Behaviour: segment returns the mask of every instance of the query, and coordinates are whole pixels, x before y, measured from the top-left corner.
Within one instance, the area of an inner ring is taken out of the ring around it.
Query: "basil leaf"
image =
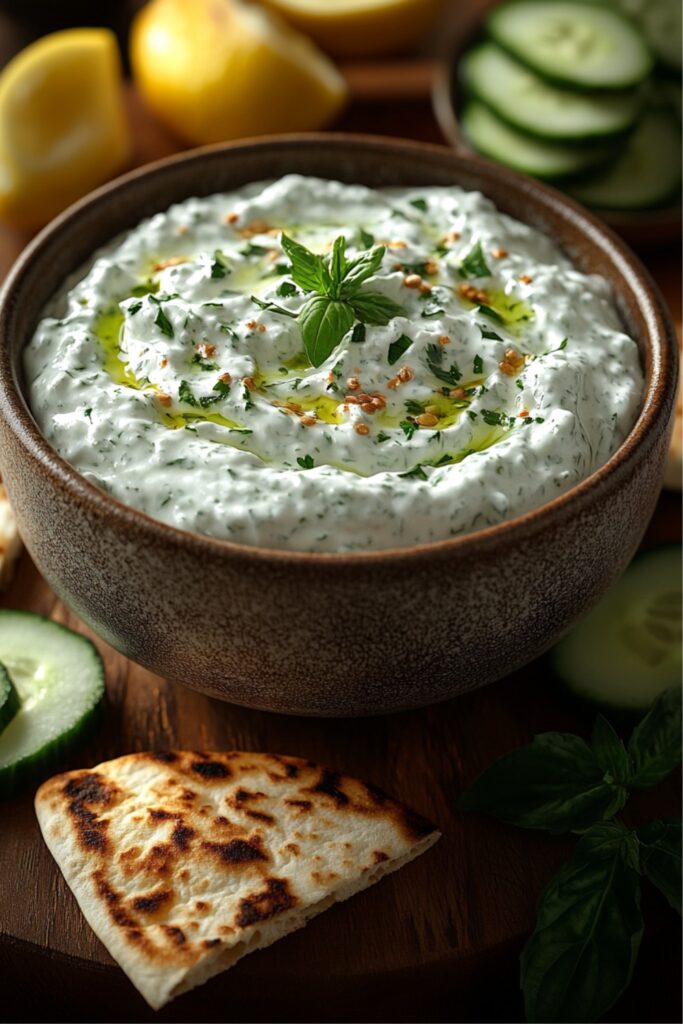
[[[308,300],[300,312],[299,321],[305,348],[311,364],[317,367],[325,361],[353,324],[354,320],[353,312],[348,304],[325,296],[315,296]]]
[[[394,365],[408,349],[413,343],[413,339],[404,334],[403,333],[400,337],[390,344],[387,357],[389,365]]]
[[[363,282],[375,274],[380,269],[385,250],[385,246],[378,246],[369,251],[363,253],[346,264],[345,274],[341,287],[341,296],[345,298],[355,295]]]
[[[251,295],[250,298],[253,303],[263,310],[272,312],[292,318],[297,318],[298,314],[283,307],[271,301],[265,301],[258,298],[257,296]]]
[[[640,858],[642,870],[646,876],[663,894],[671,905],[680,915],[682,911],[682,820],[672,818],[652,822],[636,830],[640,845]]]
[[[459,805],[462,809],[489,814],[504,822],[526,828],[544,829],[556,833],[585,829],[596,822],[613,815],[625,804],[628,795],[626,789],[605,780],[603,772],[586,742],[578,736],[553,732],[537,735],[531,744],[501,757],[489,767],[461,797]]]
[[[405,310],[391,299],[379,293],[371,292],[366,292],[355,296],[350,300],[350,304],[357,317],[361,322],[373,325],[384,326],[394,317],[405,314]]]
[[[472,278],[491,277],[491,272],[483,253],[481,242],[477,242],[460,264],[460,275],[467,278]]]
[[[291,275],[294,281],[306,292],[314,291],[324,295],[330,291],[331,282],[329,273],[322,257],[312,252],[289,237],[283,232],[281,236],[281,245],[291,262]]]
[[[346,243],[346,239],[343,235],[336,238],[333,244],[333,248],[330,260],[330,265],[329,269],[333,288],[341,283],[347,268],[347,264],[345,256]]]
[[[359,234],[360,242],[365,249],[370,249],[374,244],[375,239],[373,235],[369,232],[362,228],[359,228]]]
[[[651,787],[665,778],[681,761],[681,688],[673,687],[659,696],[648,713],[634,730],[629,742],[628,749],[632,764],[630,786],[635,789]]]
[[[626,749],[611,725],[603,715],[597,715],[592,736],[592,750],[596,761],[602,771],[610,775],[612,780],[628,785],[630,773],[630,764]]]
[[[527,1022],[595,1022],[610,1008],[630,982],[643,932],[636,836],[617,822],[595,825],[579,842],[571,860],[561,868],[542,896],[535,930],[521,955],[521,985],[524,993]]]

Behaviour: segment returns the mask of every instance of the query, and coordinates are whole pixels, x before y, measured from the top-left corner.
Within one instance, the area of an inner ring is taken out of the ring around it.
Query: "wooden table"
[[[0,807],[0,966],[4,1018],[19,1021],[268,1020],[297,1021],[514,1021],[524,1019],[517,981],[519,948],[532,928],[538,896],[574,841],[510,828],[455,811],[456,797],[495,757],[530,740],[536,732],[558,729],[589,733],[594,712],[569,704],[539,663],[477,693],[422,711],[355,721],[323,721],[280,717],[217,703],[152,675],[97,641],[106,661],[110,708],[104,731],[69,763],[74,767],[150,747],[233,748],[278,751],[321,760],[369,779],[439,823],[445,836],[433,851],[367,893],[324,914],[301,932],[260,953],[154,1016],[90,932],[41,840],[28,796]],[[655,892],[645,898],[647,934],[633,986],[607,1019],[615,1021],[680,1021],[680,933],[672,914]],[[354,104],[337,127],[441,141],[426,99],[369,102],[365,102]],[[25,555],[3,605],[37,610],[89,633],[50,591]],[[644,253],[680,327],[679,258],[670,251]],[[673,779],[630,803],[628,815],[634,821],[679,810],[678,780]],[[139,162],[176,150],[177,145],[146,117],[132,96]],[[646,541],[679,538],[680,499],[664,494]],[[0,233],[0,274],[4,274],[26,239],[6,231]]]

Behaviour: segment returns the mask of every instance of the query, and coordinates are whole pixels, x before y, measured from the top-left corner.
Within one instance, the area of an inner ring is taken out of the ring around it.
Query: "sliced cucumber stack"
[[[494,44],[487,42],[467,53],[461,66],[465,86],[472,94],[485,103],[501,118],[517,129],[548,140],[584,141],[622,134],[634,124],[641,105],[638,92],[584,94],[559,88],[544,81]]]
[[[638,557],[595,609],[551,651],[550,658],[555,672],[575,694],[597,704],[630,711],[645,710],[665,689],[681,685],[682,595],[681,577],[683,565],[681,545],[672,544],[649,550]]]
[[[595,6],[573,0],[513,0],[494,9],[488,20],[489,32],[499,45],[544,78],[575,89],[623,90],[637,85],[646,79],[652,69],[653,59],[649,48],[633,24],[615,10],[599,5]]]
[[[653,108],[646,112],[612,165],[567,188],[569,192],[586,205],[605,209],[636,210],[663,204],[677,197],[681,183],[681,127],[676,117],[670,110]]]
[[[464,108],[461,114],[461,125],[466,138],[473,147],[484,155],[524,173],[547,180],[563,178],[583,171],[609,159],[609,148],[602,144],[591,146],[578,146],[572,143],[544,140],[523,134],[502,120],[486,105],[476,100],[471,100]]]
[[[0,663],[0,731],[1,733],[14,717],[18,711],[20,706],[20,700],[17,691],[5,666]]]
[[[657,68],[674,66],[680,50],[680,0],[674,12],[670,0],[508,0],[494,8],[484,23],[488,37],[463,56],[460,71],[465,97],[460,112],[462,133],[475,151],[517,170],[558,184],[585,203],[598,209],[640,211],[675,202],[680,180],[680,120],[666,114],[680,108],[680,85],[665,75],[651,75],[657,56]]]
[[[21,611],[1,610],[0,615],[0,659],[15,685],[21,704],[16,713],[0,733],[0,797],[12,797],[26,781],[49,774],[74,745],[82,740],[96,721],[104,695],[104,672],[102,660],[95,646],[84,637],[52,621],[35,614]]]

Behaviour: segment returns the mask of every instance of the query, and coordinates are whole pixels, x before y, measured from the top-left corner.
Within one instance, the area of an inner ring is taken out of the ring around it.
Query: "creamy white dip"
[[[248,545],[310,551],[361,551],[442,540],[498,523],[541,505],[572,487],[604,463],[630,431],[642,400],[643,380],[636,343],[624,333],[605,280],[578,272],[547,236],[497,211],[483,195],[453,187],[374,190],[290,174],[282,179],[175,205],[99,251],[88,268],[68,280],[41,320],[24,356],[31,409],[47,439],[83,476],[121,501],[173,526]],[[355,320],[323,364],[315,368],[305,354],[297,312],[311,296],[296,285],[280,240],[282,231],[317,254],[329,254],[336,237],[346,237],[348,261],[381,244],[386,248],[377,272],[361,284],[358,295],[381,293],[403,309],[381,326]]]

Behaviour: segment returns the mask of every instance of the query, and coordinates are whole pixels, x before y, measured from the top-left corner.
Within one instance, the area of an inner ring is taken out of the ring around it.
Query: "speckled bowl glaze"
[[[98,634],[129,657],[163,675],[224,700],[280,712],[326,716],[362,715],[403,709],[443,700],[497,679],[543,652],[599,598],[632,557],[654,508],[662,480],[677,374],[674,334],[657,288],[634,256],[594,218],[550,188],[483,161],[454,154],[447,149],[385,139],[327,134],[269,139],[196,151],[126,175],[69,209],[38,236],[15,264],[0,298],[0,467],[31,556],[54,589]],[[582,270],[601,274],[611,281],[625,324],[639,342],[646,374],[646,399],[634,429],[610,462],[575,488],[535,511],[479,533],[407,549],[348,555],[275,552],[219,541],[171,528],[123,505],[91,485],[61,459],[42,436],[25,404],[20,356],[46,302],[70,272],[119,232],[188,195],[204,195],[289,172],[300,172],[376,186],[456,184],[485,192],[501,209],[552,235]]]

